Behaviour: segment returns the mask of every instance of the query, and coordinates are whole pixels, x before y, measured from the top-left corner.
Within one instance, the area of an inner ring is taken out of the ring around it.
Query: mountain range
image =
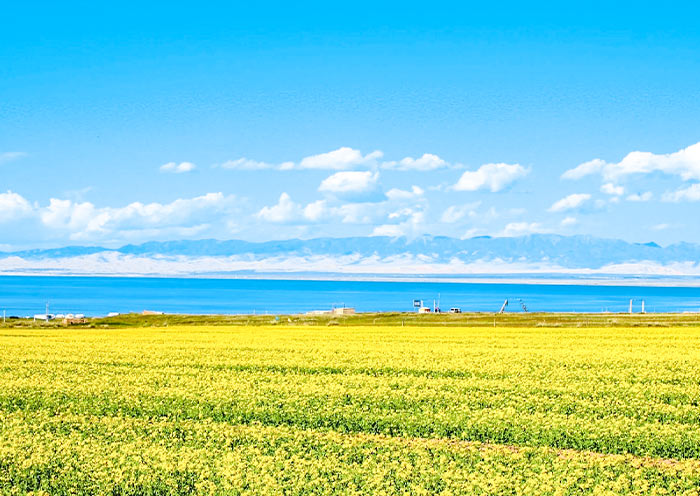
[[[547,272],[645,274],[692,276],[700,274],[700,244],[680,243],[664,246],[653,243],[637,243],[586,236],[565,236],[549,234],[534,234],[520,237],[494,237],[484,236],[465,239],[429,236],[414,238],[366,237],[299,239],[260,242],[206,239],[201,240],[155,241],[112,248],[96,246],[70,246],[59,248],[27,250],[0,253],[0,273],[72,272],[89,273],[93,268],[95,273],[116,273],[153,274],[174,272],[179,274],[230,273],[245,271],[256,273],[278,272],[332,272],[397,274],[457,274]]]

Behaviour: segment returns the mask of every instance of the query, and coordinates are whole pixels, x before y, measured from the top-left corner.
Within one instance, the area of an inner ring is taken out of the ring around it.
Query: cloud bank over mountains
[[[289,276],[300,276],[312,274],[365,276],[380,275],[389,277],[424,276],[462,277],[511,275],[515,277],[536,277],[559,275],[594,277],[599,280],[633,276],[650,278],[669,277],[681,278],[700,275],[700,244],[681,243],[663,247],[653,243],[639,244],[587,236],[562,236],[550,234],[534,234],[520,237],[479,237],[461,240],[453,238],[424,236],[412,239],[385,236],[272,241],[256,243],[238,240],[188,240],[127,245],[114,249],[91,246],[78,246],[54,249],[0,253],[0,274],[60,274],[220,276],[262,276],[274,274]]]
[[[364,151],[347,146],[287,161],[275,162],[243,157],[231,159],[206,167],[189,160],[168,162],[154,168],[162,186],[157,192],[161,201],[138,200],[102,205],[97,186],[79,186],[47,198],[32,198],[32,191],[9,189],[0,194],[0,228],[4,234],[2,247],[9,250],[78,244],[99,244],[110,246],[158,240],[199,239],[205,238],[254,240],[376,236],[413,239],[427,235],[466,239],[481,235],[514,237],[535,234],[618,236],[637,241],[648,241],[651,234],[665,242],[700,241],[692,212],[700,201],[700,142],[673,153],[630,152],[618,162],[599,159],[588,160],[562,173],[549,171],[534,164],[490,162],[479,165],[467,165],[429,153],[390,156],[382,150]],[[26,152],[0,152],[1,167],[18,167],[32,156]],[[211,175],[217,175],[216,189],[207,191],[203,186]],[[167,193],[177,185],[180,195]]]

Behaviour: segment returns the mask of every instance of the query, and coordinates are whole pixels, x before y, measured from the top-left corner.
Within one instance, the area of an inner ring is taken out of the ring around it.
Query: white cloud
[[[561,226],[564,227],[569,227],[577,224],[578,220],[574,217],[570,216],[568,216],[561,221]]]
[[[619,196],[624,194],[625,190],[623,186],[616,185],[612,183],[606,183],[601,186],[600,190],[604,193],[610,195]]]
[[[304,206],[295,202],[291,199],[290,195],[285,192],[281,194],[277,204],[263,207],[255,216],[259,219],[274,223],[294,224],[317,223],[326,220],[337,218],[344,222],[344,217],[348,215],[348,209],[343,205],[336,207],[329,206],[326,200],[319,200],[310,203]]]
[[[476,215],[475,209],[479,206],[481,202],[475,202],[470,204],[458,205],[453,205],[447,208],[443,213],[440,220],[443,223],[455,223],[468,216],[473,217]]]
[[[431,171],[442,168],[462,168],[462,164],[451,164],[435,154],[426,153],[417,158],[406,157],[398,161],[394,160],[379,162],[384,155],[382,151],[376,150],[365,155],[360,150],[349,147],[341,147],[335,150],[306,157],[297,162],[288,161],[278,164],[255,160],[244,157],[227,161],[215,166],[226,169],[243,170],[262,170],[266,169],[287,170],[350,170],[371,169],[375,170],[379,168],[406,171]]]
[[[464,172],[453,189],[459,191],[475,191],[481,189],[488,189],[494,193],[501,190],[513,182],[523,177],[528,174],[529,170],[518,164],[492,163],[483,165],[475,171],[468,171]]]
[[[695,183],[686,188],[678,190],[674,192],[669,192],[665,193],[662,197],[663,201],[671,202],[692,201],[690,202],[700,201],[700,183]]]
[[[325,200],[319,200],[314,202],[310,203],[304,207],[303,212],[303,216],[307,219],[312,222],[317,222],[328,216],[331,212],[328,208],[327,204]]]
[[[438,156],[433,154],[427,153],[418,158],[406,157],[398,162],[394,161],[386,162],[382,164],[382,168],[401,170],[406,171],[410,170],[419,171],[429,171],[450,166],[447,162]]]
[[[588,175],[594,174],[602,171],[606,165],[606,162],[600,159],[595,159],[590,161],[583,163],[578,166],[563,173],[561,177],[565,179],[577,180]]]
[[[671,227],[669,224],[665,223],[660,223],[662,224],[657,224],[651,227],[651,229],[659,231],[662,230],[666,230],[670,228]]]
[[[398,220],[407,218],[412,217],[419,214],[423,217],[423,212],[419,210],[413,208],[407,207],[389,213],[388,218],[392,220]]]
[[[303,158],[299,164],[299,168],[304,169],[317,169],[344,170],[351,169],[358,166],[376,165],[376,160],[383,156],[382,151],[375,151],[363,156],[361,151],[347,147],[342,147],[338,149],[328,152]]]
[[[680,176],[684,180],[700,180],[700,142],[671,154],[656,154],[648,152],[634,151],[625,156],[620,162],[610,163],[600,159],[596,159],[582,164],[573,169],[567,171],[561,176],[565,179],[578,179],[591,174],[600,173],[605,180],[614,182],[629,175],[638,174],[646,174],[657,172]]]
[[[0,193],[0,222],[9,222],[23,218],[31,214],[33,209],[32,206],[25,198],[18,194],[8,190],[6,193]]]
[[[372,235],[373,236],[402,237],[404,233],[402,226],[395,224],[386,224],[375,227],[373,230]]]
[[[99,208],[88,202],[77,203],[70,200],[51,199],[49,205],[38,210],[39,221],[49,229],[69,231],[71,239],[89,239],[98,238],[114,233],[120,235],[145,231],[151,236],[157,236],[159,232],[169,228],[191,229],[204,224],[231,211],[235,202],[234,196],[226,196],[221,193],[209,193],[202,196],[186,199],[179,199],[167,204],[134,202],[123,207],[103,207]]]
[[[627,201],[636,202],[645,202],[651,200],[653,196],[653,194],[650,190],[646,192],[640,194],[636,193],[628,195],[626,198]]]
[[[340,219],[341,223],[352,224],[375,224],[386,215],[386,204],[363,202],[358,203],[348,203],[332,208],[332,214]]]
[[[299,204],[292,201],[290,196],[284,191],[280,196],[277,204],[272,206],[265,206],[258,212],[257,217],[268,222],[279,223],[286,223],[300,219],[302,215],[302,210]]]
[[[87,228],[90,231],[98,230],[90,226],[93,221],[98,215],[97,210],[92,203],[86,202],[76,203],[70,200],[64,200],[51,198],[49,205],[41,210],[39,215],[42,223],[47,227],[54,229],[67,229],[75,231],[81,231]]]
[[[256,170],[271,169],[276,167],[274,164],[253,160],[243,157],[241,158],[227,161],[219,165],[224,169],[247,170]]]
[[[559,200],[552,205],[549,209],[550,212],[560,212],[574,209],[578,208],[590,199],[592,195],[584,193],[578,194],[572,194],[565,197]]]
[[[422,209],[408,208],[404,208],[397,211],[391,212],[388,216],[388,220],[396,223],[389,223],[377,226],[373,229],[372,236],[389,236],[393,237],[406,236],[412,237],[420,234],[425,231],[425,213]]]
[[[345,171],[336,173],[323,180],[318,189],[320,192],[343,193],[364,193],[369,192],[375,189],[380,174],[369,171]]]
[[[208,221],[214,212],[226,212],[230,210],[236,199],[232,196],[227,196],[219,192],[186,199],[177,199],[168,204],[135,202],[120,208],[99,208],[100,213],[107,214],[109,218],[105,220],[104,225],[111,228],[124,227],[139,227],[143,225],[156,226],[191,225],[199,222]]]
[[[344,224],[375,225],[387,218],[387,209],[392,205],[388,202],[351,202],[332,205],[326,200],[318,200],[304,206],[293,201],[288,193],[282,193],[276,205],[263,207],[255,216],[259,219],[269,222],[281,224],[308,224],[331,221]]]
[[[1,164],[13,161],[27,156],[27,153],[23,152],[19,152],[15,151],[16,152],[8,152],[0,153],[0,164]]]
[[[700,266],[693,261],[662,263],[646,261],[611,264],[598,268],[572,269],[546,261],[536,262],[508,262],[496,259],[465,262],[455,258],[444,263],[428,256],[408,254],[384,257],[374,256],[364,257],[354,254],[339,256],[317,255],[264,256],[252,258],[249,254],[215,257],[161,257],[137,256],[113,252],[73,257],[52,258],[22,258],[15,256],[0,259],[0,274],[51,275],[171,275],[187,276],[220,273],[234,274],[239,271],[250,271],[269,274],[309,272],[339,273],[361,275],[366,274],[412,276],[424,282],[426,274],[449,276],[484,274],[502,275],[559,274],[570,276],[582,275],[601,275],[603,280],[614,282],[620,280],[609,275],[633,275],[700,276]],[[389,235],[401,235],[400,229],[391,230],[387,227],[384,231]],[[441,277],[442,282],[449,279]]]
[[[160,168],[161,172],[181,173],[190,172],[196,168],[195,164],[188,162],[182,162],[178,164],[174,162],[170,162],[163,164]]]
[[[540,223],[534,222],[530,223],[526,222],[514,222],[506,225],[502,233],[503,236],[510,237],[518,236],[536,233],[540,233],[545,232],[545,230]]]
[[[424,195],[424,190],[418,186],[414,185],[410,191],[401,190],[396,188],[391,189],[385,193],[388,199],[397,201],[414,200]]]

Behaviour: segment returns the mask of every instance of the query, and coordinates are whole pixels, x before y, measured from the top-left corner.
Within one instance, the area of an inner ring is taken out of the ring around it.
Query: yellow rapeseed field
[[[112,329],[0,329],[0,494],[136,494],[552,494],[700,494],[700,330],[693,328],[457,328],[268,326],[264,327],[199,327]]]

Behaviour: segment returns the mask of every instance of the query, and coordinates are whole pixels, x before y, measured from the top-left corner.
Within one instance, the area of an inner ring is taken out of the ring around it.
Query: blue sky
[[[72,3],[4,7],[0,44],[0,221],[3,249],[76,244],[118,244],[158,239],[206,238],[261,240],[318,236],[439,234],[460,237],[548,232],[621,238],[629,241],[700,242],[695,220],[700,212],[700,102],[700,8],[692,4],[594,3],[572,8],[554,4],[349,3],[345,5],[269,3],[247,6],[123,2],[109,7]]]

